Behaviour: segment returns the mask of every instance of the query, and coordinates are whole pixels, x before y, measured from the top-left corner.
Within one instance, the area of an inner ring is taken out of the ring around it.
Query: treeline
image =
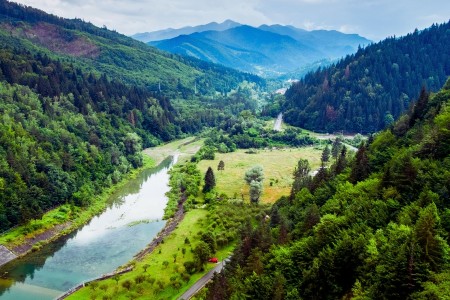
[[[225,119],[218,123],[216,127],[204,134],[206,138],[204,146],[193,158],[193,160],[208,159],[214,159],[214,152],[224,153],[233,152],[237,149],[258,149],[270,147],[300,147],[313,145],[318,143],[318,140],[301,129],[293,127],[288,128],[282,131],[274,131],[272,121],[268,122],[258,118],[249,110],[243,110],[236,116],[232,116]]]
[[[329,168],[322,167],[314,178],[309,177],[309,167],[306,160],[300,160],[294,174],[294,186],[290,197],[282,197],[272,208],[269,218],[264,218],[257,227],[250,226],[241,232],[241,240],[224,272],[216,276],[208,288],[206,299],[444,299],[448,297],[450,272],[450,181],[450,80],[443,90],[430,97],[425,89],[410,111],[397,122],[362,144],[354,157],[350,157],[343,147]]]
[[[356,54],[348,56],[330,67],[322,68],[308,74],[286,92],[286,100],[280,102],[286,122],[308,129],[326,132],[344,131],[348,132],[371,133],[382,129],[400,116],[410,106],[412,101],[418,96],[422,85],[432,92],[440,89],[450,74],[450,37],[448,33],[450,29],[450,22],[440,25],[435,25],[422,31],[417,31],[400,38],[393,37],[359,50]]]

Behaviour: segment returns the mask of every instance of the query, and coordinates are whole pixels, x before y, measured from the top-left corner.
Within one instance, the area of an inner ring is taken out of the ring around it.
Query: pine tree
[[[327,144],[324,150],[323,150],[321,158],[322,162],[328,162],[331,154],[331,151],[328,145]]]
[[[331,153],[334,159],[337,159],[338,156],[340,151],[341,151],[342,143],[339,137],[335,137],[337,138],[333,141],[331,152]]]
[[[300,159],[297,166],[294,171],[293,176],[294,174],[294,180],[291,191],[291,199],[293,199],[297,193],[301,191],[302,188],[306,187],[310,184],[311,180],[311,176],[309,174],[311,170],[308,160],[304,159]]]
[[[335,174],[339,174],[344,170],[347,165],[347,160],[346,156],[347,150],[345,146],[341,148],[342,149],[338,159],[335,166]]]
[[[218,171],[223,170],[224,170],[225,165],[223,160],[221,160],[218,165]]]
[[[204,178],[204,182],[203,193],[207,193],[211,191],[215,186],[216,185],[215,176],[211,167],[208,167],[207,171]]]
[[[361,144],[356,154],[355,164],[352,169],[350,177],[350,182],[355,183],[361,181],[367,178],[370,172],[369,166],[369,162],[367,154],[367,148],[365,144],[366,143],[361,143]]]

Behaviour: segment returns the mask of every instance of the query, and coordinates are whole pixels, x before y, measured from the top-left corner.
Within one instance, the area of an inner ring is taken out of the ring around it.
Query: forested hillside
[[[106,29],[101,29],[79,20],[68,20],[45,14],[44,12],[0,0],[0,143],[0,232],[32,218],[38,218],[47,210],[64,203],[71,203],[77,206],[88,206],[95,195],[119,180],[132,169],[143,165],[141,149],[191,133],[196,133],[206,126],[214,126],[244,109],[255,109],[256,102],[245,94],[246,88],[236,88],[243,79],[253,79],[263,84],[259,78],[221,67],[194,60],[185,60],[173,55],[166,55],[145,45]],[[173,107],[169,95],[180,97],[178,108]],[[177,75],[181,75],[168,87],[163,79]],[[184,83],[197,81],[198,92],[194,94],[194,85],[187,87]],[[161,89],[153,90],[151,83],[161,81]],[[213,94],[216,100],[211,100],[206,94]],[[257,86],[256,82],[246,82],[247,85]],[[231,88],[237,91],[226,94]]]
[[[241,241],[224,272],[216,276],[212,284],[208,286],[207,299],[447,299],[450,291],[450,164],[450,80],[439,93],[429,96],[423,89],[416,105],[396,123],[361,145],[354,157],[349,156],[345,148],[340,151],[330,168],[322,168],[312,180],[308,174],[309,168],[307,160],[300,160],[294,174],[295,179],[291,196],[281,198],[273,207],[269,218],[263,219],[255,229],[250,222],[241,236]]]
[[[162,90],[166,96],[176,97],[180,96],[185,98],[194,95],[195,83],[200,94],[214,94],[218,91],[226,92],[236,87],[241,81],[245,80],[265,84],[260,78],[220,66],[208,63],[192,58],[186,58],[162,52],[145,44],[106,28],[100,28],[79,19],[66,19],[51,15],[39,10],[4,0],[0,0],[0,44],[27,50],[34,53],[40,52],[45,53],[51,58],[68,60],[83,70],[100,74],[104,73],[125,83],[143,86],[152,91]]]
[[[100,77],[83,72],[69,64],[51,60],[47,56],[33,55],[28,52],[6,48],[0,49],[0,110],[1,114],[0,133],[0,231],[34,217],[38,217],[45,211],[59,204],[70,202],[79,206],[88,205],[93,194],[120,180],[121,176],[131,169],[142,165],[141,149],[176,137],[181,132],[180,127],[174,124],[176,113],[167,99],[157,96],[141,88],[129,87],[117,80],[111,81],[104,75]]]
[[[356,54],[347,57],[331,67],[323,68],[308,74],[286,92],[286,101],[281,104],[281,108],[284,112],[286,121],[296,126],[327,132],[341,131],[366,133],[380,130],[397,118],[409,107],[411,102],[417,97],[422,85],[432,92],[440,89],[450,74],[450,23],[440,25],[435,25],[422,31],[417,31],[400,38],[393,37],[359,50]]]

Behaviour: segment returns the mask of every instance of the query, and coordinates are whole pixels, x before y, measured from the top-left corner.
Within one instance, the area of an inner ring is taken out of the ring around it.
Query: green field
[[[244,180],[244,173],[254,165],[261,165],[264,169],[265,180],[263,193],[260,200],[264,203],[272,203],[279,199],[282,195],[289,195],[293,179],[292,175],[295,167],[299,159],[308,159],[313,170],[317,169],[320,164],[321,151],[312,147],[306,147],[302,148],[294,148],[275,150],[258,150],[256,154],[247,154],[245,150],[238,150],[235,152],[222,154],[217,152],[214,160],[203,160],[199,162],[199,168],[204,175],[208,167],[213,167],[216,180],[216,186],[219,193],[224,193],[231,197],[243,198],[247,201],[249,199],[248,188]],[[217,171],[217,167],[220,160],[224,160],[225,166],[225,171]]]

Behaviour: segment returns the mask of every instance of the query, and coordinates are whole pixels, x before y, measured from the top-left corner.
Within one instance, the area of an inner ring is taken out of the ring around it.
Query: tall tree
[[[258,165],[256,165],[247,171],[244,178],[247,183],[248,184],[249,184],[253,181],[255,181],[262,182],[264,179],[264,174],[262,166]]]
[[[327,144],[322,153],[322,154],[321,158],[322,162],[328,162],[331,154],[331,151],[328,145],[329,144]]]
[[[209,192],[215,187],[216,183],[215,176],[211,167],[208,167],[207,171],[204,178],[204,182],[203,193],[207,193]]]
[[[368,156],[367,155],[367,148],[364,142],[362,142],[356,154],[354,165],[351,172],[350,179],[351,182],[354,183],[361,181],[367,178],[370,172]]]
[[[264,175],[262,166],[257,165],[253,167],[245,173],[245,177],[244,178],[247,183],[250,187],[249,194],[250,192],[250,199],[252,203],[258,203],[263,189],[262,181],[264,180]]]
[[[333,142],[332,146],[331,153],[334,159],[337,159],[338,156],[340,151],[341,151],[342,146],[342,142],[340,138],[338,137],[337,136]]]
[[[300,159],[298,162],[297,166],[294,170],[293,174],[294,178],[294,180],[291,191],[291,199],[303,188],[308,186],[311,181],[311,177],[309,174],[311,170],[308,160],[304,159]]]

